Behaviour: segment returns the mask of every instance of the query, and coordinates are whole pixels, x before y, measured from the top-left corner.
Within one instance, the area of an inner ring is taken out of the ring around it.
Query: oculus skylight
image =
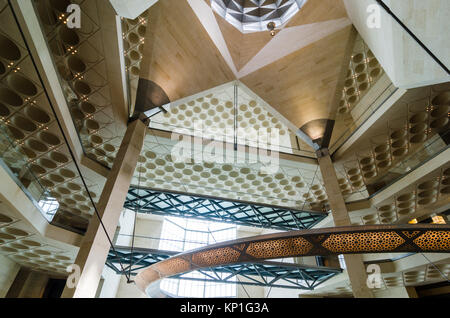
[[[275,23],[277,29],[285,24],[300,10],[307,0],[211,0],[211,5],[214,11],[239,30],[244,33],[267,31],[267,25],[271,22]]]

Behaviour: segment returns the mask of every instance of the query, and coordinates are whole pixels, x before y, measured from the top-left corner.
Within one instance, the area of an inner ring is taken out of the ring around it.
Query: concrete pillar
[[[138,158],[142,149],[147,129],[147,125],[140,120],[136,120],[129,125],[99,200],[97,207],[100,217],[104,225],[106,231],[111,239],[113,238],[126,197],[137,163]],[[79,266],[81,274],[76,288],[65,288],[62,295],[63,298],[94,298],[108,253],[110,249],[110,244],[97,216],[94,215],[89,225],[81,245],[75,264]]]
[[[31,269],[21,268],[9,290],[5,298],[42,298],[49,279],[49,275],[29,270]]]
[[[10,258],[0,255],[0,298],[4,298],[7,294],[14,281],[20,270],[20,265],[11,260]]]
[[[348,254],[343,256],[346,264],[347,272],[352,288],[353,294],[355,298],[374,298],[373,292],[367,285],[367,280],[368,278],[366,270],[361,254],[354,254],[352,255]]]
[[[326,191],[328,196],[328,200],[330,205],[335,226],[351,226],[351,221],[339,185],[333,164],[327,149],[324,149],[317,152],[318,156],[318,161]],[[358,298],[373,298],[374,296],[373,291],[367,287],[367,276],[366,269],[363,262],[362,255],[355,254],[353,255],[345,255],[344,257],[348,274],[352,287],[354,296]]]
[[[406,292],[409,298],[418,298],[418,295],[416,290],[415,287],[409,286],[410,287],[405,287]]]
[[[19,298],[25,284],[31,273],[31,270],[24,268],[20,268],[7,293],[5,297],[8,298]]]
[[[350,218],[346,207],[344,199],[341,192],[334,167],[328,152],[324,156],[318,157],[318,161],[329,202],[332,212],[333,219],[336,226],[347,226],[351,224]]]

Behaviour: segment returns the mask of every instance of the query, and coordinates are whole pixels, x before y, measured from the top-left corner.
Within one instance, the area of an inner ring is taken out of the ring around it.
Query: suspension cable
[[[139,195],[139,200],[137,208],[134,211],[134,222],[133,226],[132,243],[130,257],[129,273],[127,279],[127,283],[129,284],[134,283],[134,280],[131,280],[132,265],[133,261],[134,253],[135,233],[136,229],[137,217],[141,204],[142,199]],[[139,169],[138,182],[138,192],[140,192],[141,186],[141,179],[142,169]],[[140,164],[140,168],[142,168],[142,161]]]
[[[447,66],[429,49],[428,48],[416,35],[403,23],[382,0],[376,0],[379,5],[401,26],[430,56],[431,57],[435,60],[448,75],[450,75],[450,72]]]

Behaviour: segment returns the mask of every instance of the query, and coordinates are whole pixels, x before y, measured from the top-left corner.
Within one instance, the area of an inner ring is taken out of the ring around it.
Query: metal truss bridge
[[[139,189],[131,187],[129,191],[126,199],[124,207],[137,212],[167,216],[173,216],[193,218],[210,221],[231,223],[239,225],[275,229],[285,231],[307,229],[312,227],[326,217],[328,213],[322,212],[315,212],[298,210],[289,208],[250,203],[241,201],[227,200],[204,196],[195,196],[172,192],[164,192],[147,189]]]
[[[323,267],[314,267],[288,263],[263,261],[257,262],[226,265],[199,270],[197,271],[205,275],[205,278],[198,278],[186,276],[186,274],[181,274],[170,277],[186,280],[215,282],[247,285],[256,286],[312,290],[330,278],[342,272],[342,269]],[[132,251],[130,247],[115,247],[117,253],[110,251],[106,264],[110,268],[118,274],[127,275],[131,272],[131,276],[135,276],[140,270],[167,259],[177,254],[177,252],[148,249],[136,248]],[[125,268],[120,268],[120,262]],[[239,274],[239,281],[235,280]]]

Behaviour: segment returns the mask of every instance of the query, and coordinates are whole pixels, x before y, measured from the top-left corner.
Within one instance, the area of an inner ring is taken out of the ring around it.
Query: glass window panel
[[[230,224],[202,221],[190,219],[185,219],[173,217],[166,217],[163,225],[159,247],[162,250],[186,251],[219,242],[236,239],[236,227]],[[164,279],[161,285],[161,289],[171,294],[183,297],[236,297],[236,284],[217,283],[212,281],[210,277],[198,272],[192,272],[182,276],[198,279],[196,280]],[[208,272],[207,274],[213,277],[216,277],[214,273]],[[226,274],[218,274],[222,278],[229,276]],[[235,278],[229,281],[234,282]]]

